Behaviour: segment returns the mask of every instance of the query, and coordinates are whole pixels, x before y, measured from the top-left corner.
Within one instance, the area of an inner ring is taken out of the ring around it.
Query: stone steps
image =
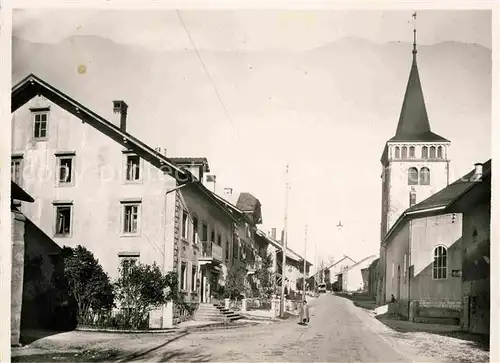
[[[213,304],[200,304],[197,310],[194,315],[194,320],[201,321],[234,321],[242,319],[244,317],[236,313],[219,305]]]

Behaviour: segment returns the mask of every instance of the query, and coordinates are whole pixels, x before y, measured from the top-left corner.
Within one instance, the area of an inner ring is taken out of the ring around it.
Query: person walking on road
[[[300,321],[299,324],[303,325],[307,325],[305,324],[309,323],[309,310],[306,299],[304,300],[301,307],[299,317],[300,317]]]

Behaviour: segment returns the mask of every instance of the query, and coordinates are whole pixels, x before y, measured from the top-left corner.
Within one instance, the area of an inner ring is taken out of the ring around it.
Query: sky
[[[128,97],[130,132],[153,146],[164,145],[175,156],[207,156],[213,173],[217,175],[217,191],[230,186],[237,192],[252,192],[263,204],[263,230],[284,228],[286,167],[289,163],[288,241],[291,248],[303,255],[305,224],[308,228],[307,258],[314,263],[315,257],[340,259],[345,253],[356,260],[378,253],[380,221],[380,157],[386,140],[394,135],[411,61],[412,11],[357,11],[201,10],[163,11],[33,10],[14,11],[13,36],[24,41],[43,44],[54,55],[59,49],[72,50],[76,64],[71,69],[71,77],[81,60],[99,81],[105,105],[121,92]],[[433,11],[418,11],[417,20],[420,71],[432,130],[452,140],[452,179],[467,173],[474,163],[491,157],[489,134],[491,105],[490,53],[491,47],[491,14],[484,11]],[[83,81],[67,84],[70,94],[92,109],[107,113],[105,106],[81,90],[90,86]],[[19,46],[12,54],[23,54],[27,69],[41,67],[36,57],[41,48]],[[66,71],[55,55],[54,62],[44,62],[48,73],[64,76]],[[114,69],[127,62],[137,65],[132,76],[129,69]],[[64,43],[71,36],[89,36],[85,41]],[[471,127],[476,127],[478,139],[470,139]],[[140,91],[127,90],[127,79]],[[456,59],[456,66],[443,63]],[[344,228],[334,227],[340,221]],[[143,67],[139,62],[152,62]],[[104,44],[114,51],[101,48]],[[118,76],[123,82],[114,82]]]

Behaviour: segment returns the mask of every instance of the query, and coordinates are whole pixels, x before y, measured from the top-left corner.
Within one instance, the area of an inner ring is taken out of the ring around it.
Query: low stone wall
[[[418,300],[419,306],[419,307],[424,308],[444,308],[456,310],[462,310],[462,302],[459,300]]]

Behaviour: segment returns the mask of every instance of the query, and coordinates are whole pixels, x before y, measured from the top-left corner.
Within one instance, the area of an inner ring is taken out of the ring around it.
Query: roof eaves
[[[37,93],[47,96],[46,92],[60,98],[73,106],[71,110],[65,109],[76,117],[87,122],[82,115],[82,113],[114,133],[123,138],[123,142],[129,142],[160,161],[176,172],[170,173],[177,181],[186,182],[186,176],[191,176],[178,167],[163,155],[128,133],[121,130],[115,125],[92,111],[78,102],[44,81],[33,74],[30,74],[12,88],[12,98],[15,98],[18,92],[28,83],[34,86],[35,82],[40,88]],[[33,96],[25,100],[17,106],[16,110],[36,95],[34,93]],[[55,104],[59,103],[52,97],[46,97],[51,99]]]

